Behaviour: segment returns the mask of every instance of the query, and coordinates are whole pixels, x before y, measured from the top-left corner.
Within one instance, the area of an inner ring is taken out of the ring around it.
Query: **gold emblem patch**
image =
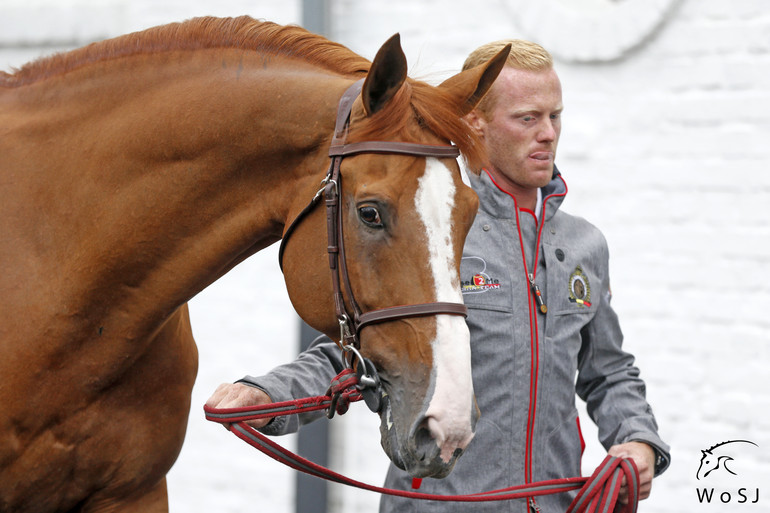
[[[580,266],[578,265],[571,275],[569,281],[569,288],[570,292],[569,299],[572,302],[582,306],[589,307],[591,306],[591,293],[590,284],[588,278],[585,274]]]

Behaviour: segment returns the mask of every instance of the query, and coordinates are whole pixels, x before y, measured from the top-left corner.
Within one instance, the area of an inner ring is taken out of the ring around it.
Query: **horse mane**
[[[361,76],[369,70],[371,63],[346,47],[294,25],[279,25],[272,22],[255,20],[247,15],[233,18],[200,17],[181,22],[168,24],[94,43],[75,50],[42,58],[22,66],[11,74],[0,72],[0,86],[17,87],[30,84],[74,70],[92,63],[129,56],[179,50],[194,50],[210,48],[240,48],[269,54],[293,57],[345,76]],[[440,137],[456,143],[472,170],[480,168],[484,154],[483,145],[475,134],[460,118],[455,99],[443,90],[409,78],[389,106],[351,129],[351,137],[385,139],[404,133],[408,121],[416,116],[420,124]]]
[[[94,43],[72,51],[56,54],[36,60],[17,69],[11,74],[0,72],[0,86],[15,87],[25,85],[68,72],[92,63],[134,55],[179,50],[194,50],[210,48],[239,48],[277,55],[294,57],[344,75],[365,73],[370,68],[370,62],[347,48],[295,25],[279,25],[272,22],[255,20],[247,15],[234,18],[199,17],[182,22],[168,24]]]

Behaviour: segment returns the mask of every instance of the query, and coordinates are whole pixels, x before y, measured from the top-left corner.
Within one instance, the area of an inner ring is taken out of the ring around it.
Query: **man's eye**
[[[369,206],[365,206],[358,209],[359,217],[364,223],[370,226],[375,227],[382,227],[382,221],[379,212],[375,207]]]

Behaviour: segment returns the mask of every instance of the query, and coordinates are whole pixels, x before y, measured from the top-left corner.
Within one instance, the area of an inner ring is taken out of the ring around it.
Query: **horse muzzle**
[[[405,471],[411,476],[417,478],[429,477],[440,478],[446,477],[452,470],[457,460],[473,438],[476,423],[479,417],[479,411],[474,402],[468,414],[467,420],[461,428],[449,426],[439,418],[429,415],[421,414],[412,422],[398,422],[397,418],[403,416],[403,412],[399,415],[397,404],[394,411],[393,396],[383,391],[380,399],[381,435],[381,445],[388,456],[397,467]],[[407,431],[400,431],[398,426],[409,426]]]

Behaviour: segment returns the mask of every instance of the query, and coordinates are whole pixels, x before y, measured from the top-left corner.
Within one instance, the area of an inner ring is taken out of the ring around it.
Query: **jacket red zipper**
[[[518,208],[516,207],[516,221],[524,271],[530,287],[530,292],[528,296],[528,307],[530,322],[530,398],[528,408],[525,448],[525,466],[524,470],[525,484],[533,482],[533,460],[532,456],[534,427],[537,405],[537,393],[539,361],[539,348],[536,299],[535,290],[535,277],[537,270],[537,264],[539,256],[539,244],[540,234],[538,234],[535,250],[533,256],[533,272],[529,272],[525,253]],[[534,499],[530,497],[529,502],[533,508],[538,509]],[[540,231],[540,226],[538,226],[538,232]]]

